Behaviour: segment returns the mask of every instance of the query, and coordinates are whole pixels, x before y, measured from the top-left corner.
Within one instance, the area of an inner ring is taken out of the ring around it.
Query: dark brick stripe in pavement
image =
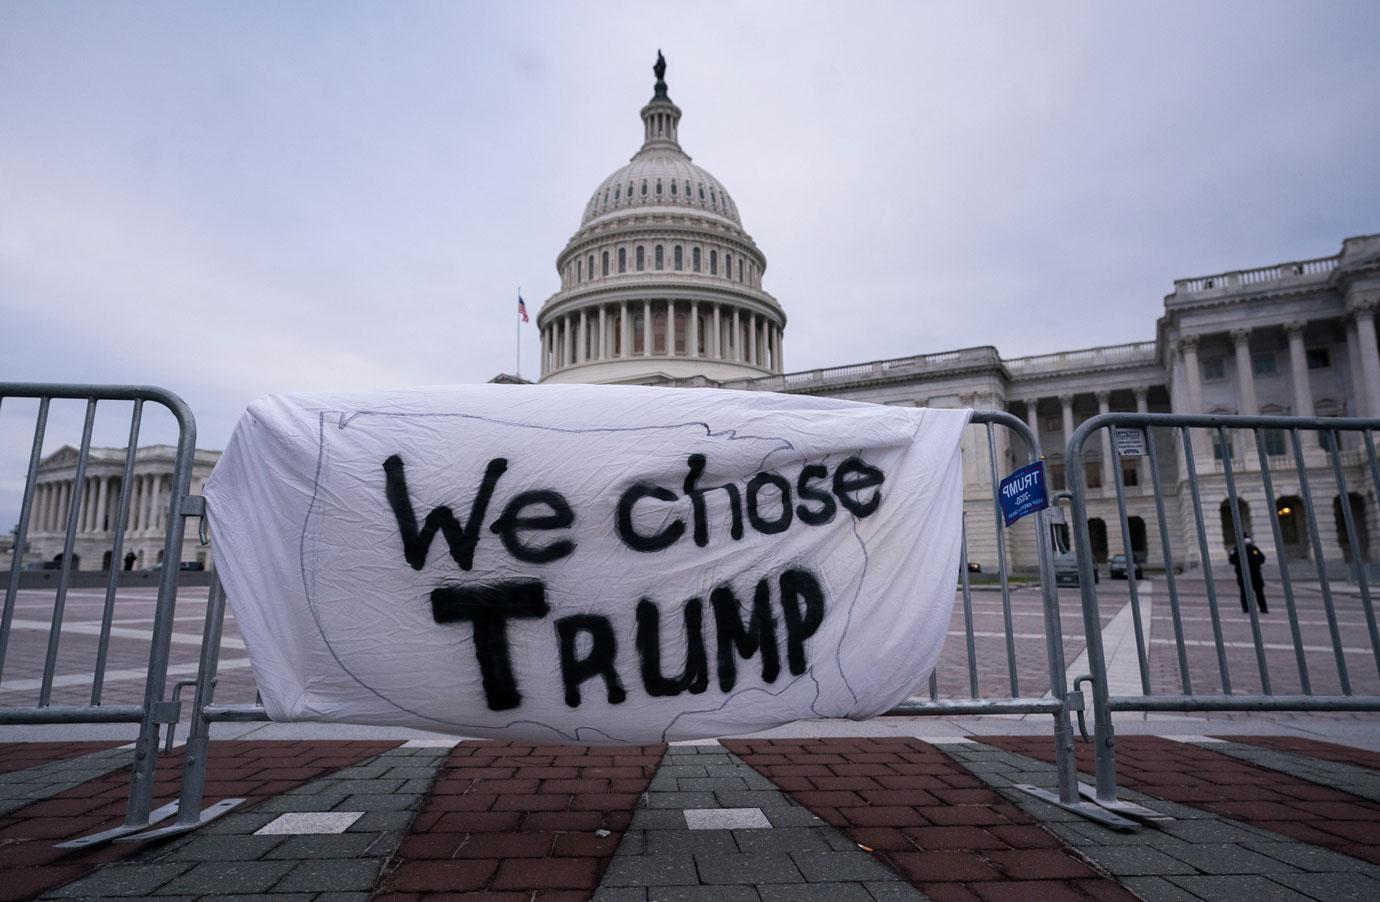
[[[0,901],[27,899],[74,880],[102,865],[137,854],[138,845],[118,844],[80,850],[57,850],[55,843],[121,825],[130,785],[128,771],[121,767],[0,817]],[[247,797],[250,805],[292,789],[309,780],[396,746],[396,742],[279,742],[222,741],[212,742],[207,775],[207,803],[226,797]],[[154,807],[175,799],[180,786],[183,751],[179,750],[160,758],[155,784]],[[128,755],[109,750],[96,755]]]
[[[546,746],[474,741],[458,745],[445,761],[409,836],[403,842],[380,885],[378,899],[399,902],[431,898],[468,899],[495,902],[585,902],[595,889],[664,753],[665,746],[605,748],[581,746]]]
[[[51,900],[101,899],[134,894],[160,902],[192,898],[244,902],[252,898],[285,902],[365,902],[374,889],[380,872],[411,824],[448,749],[403,747],[390,750],[306,783],[242,812],[237,810],[188,835],[141,849],[135,857],[103,868],[44,897]],[[274,832],[284,818],[297,818],[293,833]],[[320,823],[333,814],[343,822],[332,825]]]
[[[26,742],[0,743],[0,775],[35,767],[118,747],[125,744],[121,741],[99,742],[77,742]]]
[[[1239,743],[1302,755],[1312,759],[1331,762],[1380,771],[1380,752],[1298,737],[1282,736],[1227,735],[1219,738]]]
[[[1014,788],[1023,783],[1053,788],[1056,782],[1054,767],[1044,761],[981,744],[941,745],[944,752],[1023,810],[1047,824],[1050,830],[1148,902],[1183,902],[1188,899],[1209,902],[1294,902],[1352,900],[1364,902],[1380,897],[1380,868],[1347,856],[1296,841],[1192,807],[1124,789],[1121,796],[1174,818],[1133,833],[1117,833]]]
[[[930,744],[911,738],[834,738],[791,741],[725,740],[724,745],[806,807],[868,849],[938,902],[975,902],[979,900],[1132,900],[1133,896],[1111,879],[1089,867],[1028,815]]]
[[[1117,739],[1117,771],[1119,784],[1174,802],[1192,806],[1285,836],[1373,863],[1380,863],[1380,804],[1335,789],[1246,762],[1212,750],[1210,746],[1182,743],[1151,736],[1122,736]],[[983,743],[1051,763],[1054,757],[1052,744],[1044,737],[982,737]],[[1088,774],[1094,770],[1093,749],[1089,743],[1077,743],[1079,767]]]

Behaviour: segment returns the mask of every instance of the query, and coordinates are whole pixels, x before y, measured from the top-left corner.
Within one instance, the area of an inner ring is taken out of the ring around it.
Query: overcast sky
[[[266,392],[477,382],[514,368],[516,287],[534,312],[559,284],[553,263],[596,185],[636,151],[657,48],[665,52],[685,150],[726,184],[769,264],[763,284],[787,310],[786,361],[793,370],[988,344],[1011,356],[1150,338],[1173,278],[1337,253],[1343,236],[1380,232],[1380,3],[799,3],[230,3],[6,2],[0,17],[0,379],[156,383],[180,392],[197,412],[203,447],[222,447],[245,403]],[[538,338],[534,324],[522,333],[524,376],[536,373]],[[28,435],[0,438],[0,465],[27,453]],[[121,445],[123,427],[103,421],[96,440]]]

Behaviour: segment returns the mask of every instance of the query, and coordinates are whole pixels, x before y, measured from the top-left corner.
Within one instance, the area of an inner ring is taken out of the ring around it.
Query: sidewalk
[[[626,748],[530,745],[442,739],[242,739],[214,741],[206,798],[247,797],[246,803],[192,834],[158,844],[115,845],[63,853],[54,843],[116,825],[123,812],[130,750],[108,741],[0,743],[0,899],[151,899],[412,900],[464,899],[491,902],[768,902],[932,900],[1327,900],[1380,898],[1380,752],[1299,737],[1247,735],[1255,725],[1214,720],[1219,736],[1119,735],[1117,748],[1123,794],[1172,818],[1136,833],[1112,832],[1013,789],[1013,784],[1053,785],[1053,747],[1047,735],[857,735],[759,738]],[[158,799],[169,800],[176,791],[180,751],[160,759]],[[1080,767],[1091,768],[1091,747],[1080,743]],[[1374,723],[1342,723],[1374,738]]]

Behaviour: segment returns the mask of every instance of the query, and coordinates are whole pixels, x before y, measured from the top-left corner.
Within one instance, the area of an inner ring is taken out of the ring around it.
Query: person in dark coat
[[[1265,599],[1262,569],[1266,556],[1255,544],[1249,535],[1245,535],[1243,542],[1245,547],[1252,588],[1259,613],[1268,613],[1268,606]],[[1241,604],[1243,612],[1248,612],[1247,598],[1243,576],[1243,569],[1239,560],[1237,549],[1233,547],[1229,554],[1229,559],[1234,569],[1240,593]]]

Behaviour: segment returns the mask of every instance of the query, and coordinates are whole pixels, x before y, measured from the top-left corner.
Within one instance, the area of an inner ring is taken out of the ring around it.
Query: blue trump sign
[[[1037,462],[1018,469],[1001,481],[999,489],[999,501],[1003,512],[1005,523],[1008,527],[1022,517],[1032,513],[1049,507],[1046,479],[1043,461]]]

